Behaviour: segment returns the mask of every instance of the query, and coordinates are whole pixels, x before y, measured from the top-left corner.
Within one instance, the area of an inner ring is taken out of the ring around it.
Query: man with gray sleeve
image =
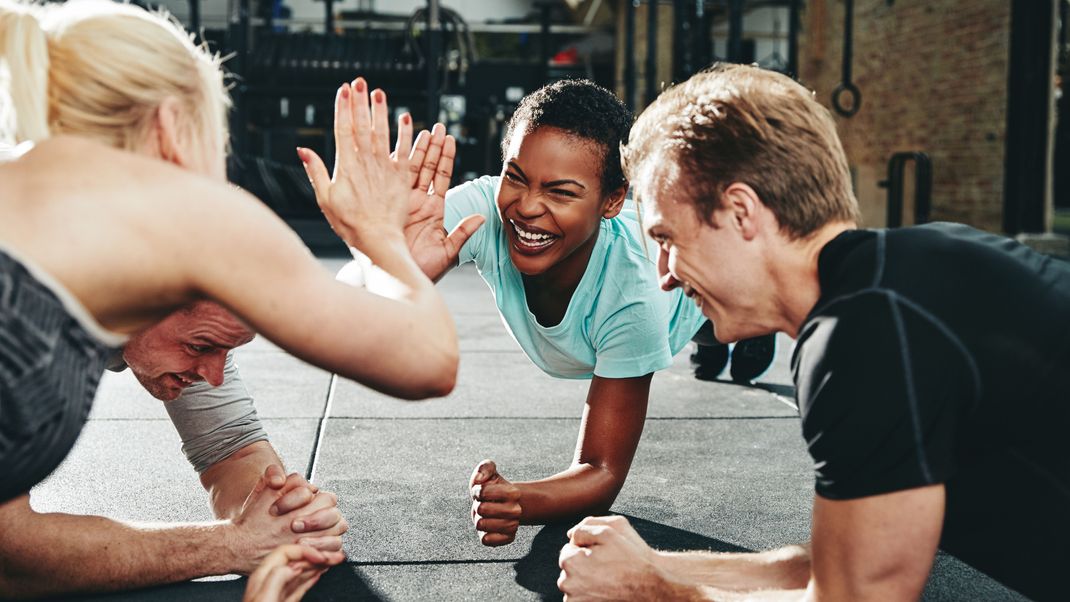
[[[33,597],[78,592],[129,589],[230,573],[249,574],[269,552],[280,544],[301,542],[326,551],[341,550],[341,535],[349,528],[337,508],[335,495],[317,489],[297,473],[286,476],[280,459],[269,442],[233,360],[231,350],[252,340],[254,333],[222,307],[209,302],[196,302],[173,313],[155,326],[131,338],[109,369],[118,372],[128,367],[144,388],[164,404],[183,442],[182,448],[211,498],[211,507],[218,521],[198,524],[136,525],[102,517],[34,512],[28,493],[0,506],[0,593],[4,597]]]

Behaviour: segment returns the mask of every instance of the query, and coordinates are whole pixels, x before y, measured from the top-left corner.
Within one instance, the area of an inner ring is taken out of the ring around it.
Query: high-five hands
[[[399,116],[397,140],[393,152],[389,147],[389,120],[386,94],[378,88],[369,94],[366,81],[359,77],[351,83],[342,84],[336,95],[334,129],[336,156],[333,175],[329,174],[323,160],[311,149],[299,148],[298,154],[312,184],[318,204],[334,230],[350,246],[365,252],[371,239],[403,231],[406,242],[417,263],[427,276],[435,280],[453,265],[462,246],[485,220],[479,215],[467,216],[448,236],[443,227],[444,199],[450,183],[456,151],[455,138],[446,135],[444,126],[436,123],[431,132],[422,131],[414,146],[412,118],[407,112]]]
[[[470,494],[472,501],[471,516],[481,543],[487,546],[500,546],[510,543],[514,540],[519,526],[522,513],[520,502],[520,491],[517,486],[508,481],[498,473],[495,463],[489,460],[485,460],[476,467],[470,480]]]

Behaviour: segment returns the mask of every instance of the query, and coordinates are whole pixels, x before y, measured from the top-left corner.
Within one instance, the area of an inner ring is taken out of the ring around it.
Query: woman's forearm
[[[594,514],[604,514],[608,511],[624,483],[627,474],[615,475],[607,469],[589,464],[578,464],[550,477],[536,481],[514,483],[520,490],[520,504],[522,509],[521,524],[542,524],[561,521]]]

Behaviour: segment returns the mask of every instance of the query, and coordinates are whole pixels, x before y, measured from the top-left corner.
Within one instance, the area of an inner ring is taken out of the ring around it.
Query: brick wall
[[[1010,24],[1010,3],[1005,0],[894,0],[855,0],[853,80],[864,95],[860,111],[852,118],[835,117],[855,177],[856,190],[867,226],[882,226],[885,222],[886,192],[876,184],[885,177],[888,158],[896,151],[924,151],[933,159],[933,220],[959,221],[996,232],[1001,229]],[[800,50],[800,81],[815,91],[819,100],[831,109],[831,93],[840,80],[843,39],[844,4],[842,0],[807,0],[801,21]]]

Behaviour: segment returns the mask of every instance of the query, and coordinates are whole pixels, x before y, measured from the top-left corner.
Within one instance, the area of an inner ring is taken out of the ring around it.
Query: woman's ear
[[[609,219],[617,216],[621,211],[625,200],[628,186],[624,185],[611,193],[603,202],[603,208],[602,217]]]
[[[180,167],[187,167],[186,141],[182,139],[179,126],[180,116],[180,106],[177,99],[169,97],[157,107],[153,121],[152,134],[161,158]]]

